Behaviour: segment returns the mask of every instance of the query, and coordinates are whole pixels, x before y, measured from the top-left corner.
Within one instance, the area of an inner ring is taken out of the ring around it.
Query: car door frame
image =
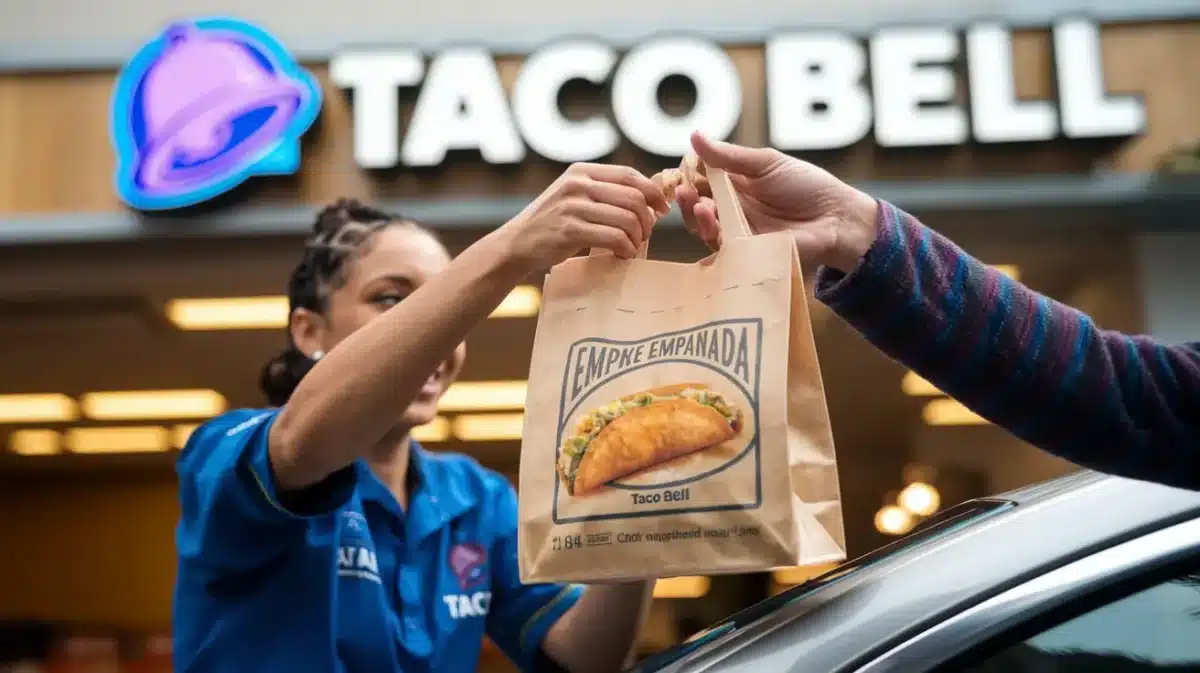
[[[972,648],[1076,600],[1119,582],[1192,557],[1200,558],[1200,517],[1168,526],[1096,552],[1019,584],[915,635],[855,669],[856,673],[926,673]]]

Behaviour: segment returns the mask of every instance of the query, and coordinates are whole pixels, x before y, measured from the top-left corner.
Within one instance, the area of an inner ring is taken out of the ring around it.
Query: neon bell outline
[[[300,139],[316,120],[322,100],[318,81],[298,64],[275,38],[256,26],[231,18],[209,18],[175,23],[141,48],[118,75],[111,105],[111,133],[117,157],[116,188],[123,201],[137,210],[170,210],[198,204],[232,190],[254,176],[292,175],[300,168]]]

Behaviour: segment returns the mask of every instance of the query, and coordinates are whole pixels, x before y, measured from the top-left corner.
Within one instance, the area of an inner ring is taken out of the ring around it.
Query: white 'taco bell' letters
[[[340,54],[331,63],[331,79],[354,94],[354,157],[363,168],[440,165],[452,150],[476,151],[489,164],[514,164],[525,160],[528,150],[560,163],[601,160],[618,149],[623,138],[638,149],[673,158],[687,153],[692,130],[727,138],[741,121],[744,94],[739,73],[731,54],[712,41],[691,37],[662,37],[639,44],[622,57],[614,46],[583,38],[551,44],[527,57],[507,94],[503,86],[492,54],[483,48],[457,47],[435,54],[426,71],[424,56],[405,49]],[[1064,19],[1051,30],[1058,99],[1019,99],[1015,79],[1011,31],[1002,24],[987,21],[964,28],[910,26],[881,29],[864,41],[846,32],[800,31],[775,34],[764,44],[766,121],[770,144],[785,151],[833,150],[850,147],[872,134],[882,147],[953,146],[972,140],[982,143],[1046,142],[1060,136],[1071,138],[1127,137],[1144,131],[1147,111],[1139,96],[1109,94],[1104,83],[1099,26],[1081,19]],[[610,89],[610,111],[572,120],[559,107],[563,86],[574,79]],[[658,95],[664,79],[685,76],[695,86],[696,102],[686,114],[670,115],[660,106]],[[401,137],[398,87],[420,86],[411,122]],[[965,82],[956,77],[956,65],[965,61]]]

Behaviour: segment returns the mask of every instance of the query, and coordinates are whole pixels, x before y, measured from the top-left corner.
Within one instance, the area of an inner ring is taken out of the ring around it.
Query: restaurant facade
[[[1163,5],[1160,15],[1014,12],[1011,18],[934,12],[927,21],[838,22],[767,31],[733,20],[680,28],[667,17],[635,35],[588,16],[501,39],[433,26],[386,40],[377,26],[356,37],[334,18],[326,35],[259,7],[246,16],[168,16],[135,34],[124,24],[105,41],[71,23],[75,53],[41,49],[39,21],[0,60],[0,266],[1,344],[0,421],[0,540],[20,541],[21,552],[0,560],[0,618],[65,625],[99,637],[74,648],[103,659],[110,632],[151,635],[168,628],[176,506],[171,456],[197,422],[226,408],[264,405],[256,386],[259,365],[284,345],[280,296],[317,208],[340,197],[357,197],[433,226],[455,252],[507,221],[572,161],[632,164],[647,174],[678,163],[692,129],[801,156],[917,215],[990,265],[1089,314],[1105,327],[1181,340],[1200,333],[1200,233],[1199,116],[1200,22]],[[906,485],[929,485],[943,504],[1047,478],[1071,469],[973,417],[927,384],[880,355],[815,303],[814,324],[841,465],[850,552],[863,553],[902,531],[881,515],[903,504]],[[463,381],[420,437],[432,448],[465,452],[515,478],[523,394],[541,281],[533,276],[470,338]],[[643,648],[649,651],[677,641],[724,614],[804,576],[803,572],[729,578],[689,578],[663,586]],[[704,254],[672,214],[655,235],[655,257],[687,262]]]

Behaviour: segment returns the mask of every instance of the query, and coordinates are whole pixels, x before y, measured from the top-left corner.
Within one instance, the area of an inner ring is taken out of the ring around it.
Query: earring
[[[324,355],[324,351],[318,350],[313,352],[313,354],[309,357],[314,361],[319,361]]]

